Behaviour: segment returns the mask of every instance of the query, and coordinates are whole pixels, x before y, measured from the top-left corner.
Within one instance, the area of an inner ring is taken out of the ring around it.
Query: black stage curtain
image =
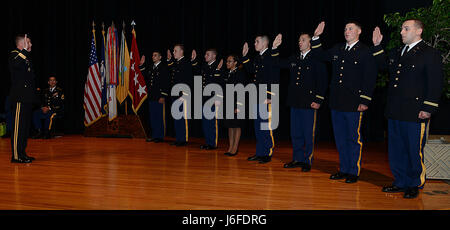
[[[186,56],[190,56],[191,49],[196,49],[201,60],[207,48],[216,47],[222,57],[231,53],[241,54],[243,42],[249,42],[251,48],[256,35],[266,34],[273,38],[279,33],[283,33],[283,43],[280,48],[282,58],[298,51],[297,43],[300,32],[313,32],[319,22],[325,19],[327,28],[321,38],[326,49],[338,42],[344,42],[343,31],[346,21],[357,20],[363,25],[362,42],[370,45],[373,28],[379,24],[388,40],[388,31],[382,20],[383,14],[397,11],[404,12],[411,8],[421,7],[430,5],[431,1],[414,0],[402,1],[370,1],[348,0],[336,1],[260,0],[256,1],[244,0],[216,1],[209,0],[189,1],[176,0],[156,1],[83,0],[71,1],[43,0],[42,1],[7,1],[0,11],[4,20],[2,37],[6,39],[1,51],[1,112],[4,108],[4,99],[8,92],[10,78],[7,62],[8,52],[14,48],[14,36],[19,33],[27,33],[32,37],[32,57],[40,88],[46,88],[48,76],[55,75],[65,92],[65,120],[64,128],[66,133],[82,133],[84,129],[83,120],[83,93],[88,67],[88,55],[92,33],[92,20],[96,23],[97,42],[100,42],[102,21],[108,27],[113,20],[120,33],[123,20],[126,24],[127,42],[131,46],[131,35],[130,22],[135,19],[138,45],[141,55],[145,54],[150,62],[151,52],[156,48],[164,53],[176,43],[183,43],[186,47]],[[377,89],[375,98],[365,119],[363,129],[364,139],[371,141],[384,141],[386,122],[383,116],[385,89]],[[320,108],[317,130],[318,140],[333,140],[333,136],[329,110],[326,103]],[[288,139],[290,131],[289,118],[289,108],[285,106],[286,90],[281,90],[280,125],[276,133],[280,139]],[[446,100],[447,109],[442,109],[445,116],[436,122],[432,122],[432,132],[448,132],[448,100]],[[287,88],[288,80],[288,71],[284,69],[281,73],[281,89]],[[250,120],[242,136],[253,138],[253,124]],[[201,129],[194,129],[189,132],[194,136],[202,136]]]

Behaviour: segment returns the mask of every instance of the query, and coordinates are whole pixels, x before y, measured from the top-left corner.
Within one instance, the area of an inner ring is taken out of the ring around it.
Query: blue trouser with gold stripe
[[[361,136],[360,132],[361,128],[361,124],[363,113],[361,112],[344,112],[333,110],[331,110],[333,128],[337,149],[339,153],[340,167],[340,172],[353,175],[355,176],[359,176],[361,168],[362,149],[363,145]]]
[[[426,137],[425,132],[428,124],[424,122],[419,123],[395,120],[388,119],[388,148],[390,168],[395,179],[393,185],[394,185],[400,188],[412,188],[417,187],[422,188],[425,183],[425,175],[426,171],[424,163],[424,156],[423,151],[426,141]]]
[[[206,144],[210,146],[217,147],[218,135],[218,122],[216,118],[216,113],[214,117],[215,118],[209,119],[206,118],[202,112],[202,126],[203,132],[205,139]],[[216,112],[216,109],[214,104],[211,108],[211,112]]]
[[[293,148],[293,160],[298,162],[302,162],[311,165],[313,160],[314,144],[315,130],[316,122],[317,110],[311,109],[305,109],[295,108],[291,107],[291,137]]]
[[[42,113],[44,112],[40,109],[33,112],[33,124],[35,129],[42,129],[42,125],[41,120],[44,119],[44,127],[46,131],[50,130],[50,125],[52,121],[52,120],[56,114],[52,113],[54,112],[50,110],[46,113]]]
[[[149,117],[152,134],[152,138],[156,138],[163,139],[165,135],[165,105],[164,103],[160,103],[157,101],[153,101],[149,100]]]
[[[259,104],[257,111],[257,116],[254,121],[254,125],[256,140],[256,156],[272,156],[275,145],[273,133],[271,113],[272,113],[272,104]],[[259,112],[260,107],[267,108],[262,119]],[[262,124],[265,128],[265,130],[261,128]],[[267,112],[269,113],[267,117]]]
[[[174,119],[174,126],[175,130],[176,142],[188,142],[189,132],[188,134],[189,128],[189,120],[187,117],[187,102],[185,101],[180,105],[179,109],[184,112],[184,117],[182,117],[179,119]]]
[[[13,120],[12,126],[11,141],[12,158],[16,160],[23,158],[26,154],[25,150],[27,145],[27,139],[29,135],[29,132],[31,124],[32,104],[28,103],[15,102],[11,103]]]

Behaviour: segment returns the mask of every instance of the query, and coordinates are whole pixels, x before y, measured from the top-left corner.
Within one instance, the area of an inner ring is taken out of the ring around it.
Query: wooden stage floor
[[[272,162],[263,165],[247,161],[247,157],[254,154],[255,145],[253,141],[242,141],[238,156],[230,158],[224,155],[226,140],[222,139],[218,150],[207,151],[198,149],[203,139],[192,139],[188,147],[175,147],[165,143],[148,143],[141,139],[86,138],[75,135],[48,140],[29,140],[27,151],[29,155],[36,157],[36,161],[30,164],[10,164],[10,138],[0,138],[0,209],[5,210],[148,210],[424,210],[450,209],[450,184],[440,180],[429,180],[417,199],[408,200],[402,198],[403,194],[388,194],[381,192],[381,186],[391,184],[392,178],[387,159],[386,146],[382,144],[370,143],[364,146],[360,181],[355,184],[347,184],[342,181],[332,181],[328,177],[338,169],[338,155],[333,143],[316,143],[314,164],[311,172],[303,173],[298,169],[284,169],[283,164],[291,160],[292,149],[289,141],[277,144]]]

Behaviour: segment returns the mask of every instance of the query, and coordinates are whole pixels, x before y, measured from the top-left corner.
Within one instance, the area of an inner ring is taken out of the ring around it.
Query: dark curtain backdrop
[[[97,41],[100,42],[102,21],[108,27],[112,21],[122,30],[121,23],[125,20],[128,46],[131,47],[130,22],[135,19],[139,51],[150,59],[152,50],[157,49],[164,52],[178,42],[186,45],[186,56],[190,56],[191,49],[196,49],[201,60],[206,49],[212,47],[217,48],[221,56],[232,53],[241,54],[243,42],[249,42],[251,49],[256,34],[267,34],[272,38],[279,33],[283,33],[283,43],[280,48],[282,57],[286,57],[298,50],[297,41],[300,32],[312,32],[321,20],[326,20],[326,27],[322,39],[325,48],[344,41],[343,30],[346,21],[352,19],[360,22],[363,27],[361,41],[370,45],[373,27],[380,25],[388,40],[388,31],[382,22],[383,14],[396,11],[404,12],[408,9],[431,5],[431,1],[416,0],[402,1],[361,1],[357,0],[327,1],[318,0],[312,1],[284,0],[274,1],[261,0],[257,1],[242,0],[222,1],[205,0],[197,1],[168,0],[164,1],[121,1],[117,0],[97,1],[82,0],[78,1],[42,0],[44,1],[8,1],[0,11],[4,20],[2,37],[7,39],[2,45],[1,56],[1,110],[4,110],[4,99],[8,92],[10,77],[7,64],[7,58],[10,50],[14,49],[14,36],[19,33],[28,33],[33,39],[32,57],[40,88],[46,88],[48,76],[55,75],[65,92],[65,117],[64,128],[66,133],[82,133],[84,129],[83,120],[83,93],[88,67],[88,56],[93,19],[95,21]],[[383,88],[376,91],[377,96],[364,120],[363,135],[367,141],[384,141],[386,124],[382,114],[385,100]],[[280,125],[276,133],[280,139],[289,139],[289,109],[284,104],[286,97],[285,89],[288,83],[288,70],[282,70],[281,91]],[[329,106],[325,103],[320,110],[316,136],[321,140],[333,140]],[[448,123],[443,119],[435,127],[436,132],[448,131]],[[252,138],[253,128],[252,122],[249,122],[243,133],[244,137]],[[194,136],[201,136],[201,129],[195,128],[190,133]]]

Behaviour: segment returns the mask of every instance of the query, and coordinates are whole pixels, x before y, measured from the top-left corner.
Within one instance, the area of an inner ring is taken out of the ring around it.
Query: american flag
[[[99,72],[99,69],[97,57],[95,43],[95,37],[93,36],[91,44],[91,48],[89,56],[89,67],[88,71],[87,80],[85,84],[84,97],[84,104],[85,114],[84,123],[86,127],[92,124],[96,121],[101,117],[101,76]]]

